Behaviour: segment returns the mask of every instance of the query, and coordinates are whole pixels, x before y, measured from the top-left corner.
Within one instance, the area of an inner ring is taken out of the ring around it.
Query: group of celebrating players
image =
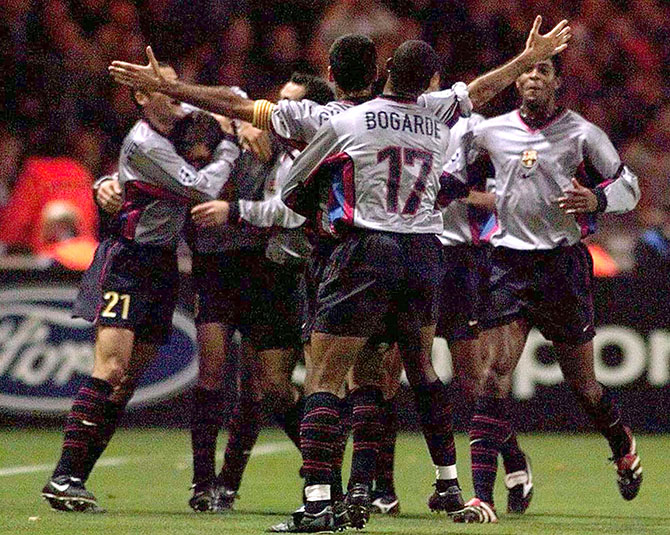
[[[94,186],[96,202],[116,220],[115,233],[101,244],[82,282],[74,313],[96,325],[95,363],[91,376],[83,381],[67,419],[61,459],[41,494],[55,510],[96,512],[101,510],[85,482],[112,435],[139,378],[169,338],[178,289],[177,246],[183,235],[192,250],[199,365],[192,417],[193,495],[189,503],[194,510],[217,512],[232,508],[247,460],[259,433],[259,405],[267,407],[302,454],[303,506],[271,532],[313,532],[365,527],[371,510],[397,515],[400,506],[393,482],[395,419],[393,403],[403,368],[412,389],[421,426],[436,473],[435,489],[428,501],[430,510],[447,512],[455,522],[498,522],[493,493],[499,453],[503,458],[509,513],[525,513],[534,492],[530,462],[518,444],[506,407],[513,372],[532,326],[553,342],[563,374],[583,408],[611,448],[620,492],[627,501],[637,496],[643,477],[635,442],[612,395],[595,378],[593,360],[592,260],[581,239],[595,230],[595,217],[602,212],[622,213],[634,209],[640,194],[636,176],[622,163],[606,134],[581,116],[556,104],[560,65],[555,56],[567,47],[571,32],[566,20],[542,36],[537,16],[523,52],[508,63],[472,81],[439,91],[439,57],[425,41],[405,41],[387,62],[388,78],[380,96],[373,93],[378,76],[376,46],[364,35],[345,35],[330,48],[329,84],[317,77],[295,74],[283,88],[278,103],[249,99],[239,88],[199,86],[180,82],[171,67],[158,63],[148,47],[149,65],[113,62],[109,69],[116,82],[131,86],[143,116],[126,137],[120,154],[118,175],[101,178]],[[475,497],[465,503],[458,480],[451,411],[456,389],[441,382],[431,364],[431,350],[435,334],[448,339],[457,384],[472,410],[469,432]],[[224,370],[235,330],[243,337],[242,373],[223,466],[218,476],[215,467],[216,439],[222,425]],[[488,120],[472,112],[514,82],[523,102],[518,110]],[[341,476],[342,457],[350,428],[353,440],[352,467],[345,491]],[[291,373],[302,348],[307,372],[302,393],[291,383]]]

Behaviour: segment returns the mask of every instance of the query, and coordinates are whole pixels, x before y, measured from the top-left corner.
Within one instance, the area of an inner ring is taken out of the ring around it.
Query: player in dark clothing
[[[239,153],[237,145],[228,140],[222,141],[217,148],[213,162],[199,171],[177,154],[167,137],[183,112],[180,103],[157,93],[138,92],[134,95],[143,112],[143,119],[134,126],[124,141],[119,161],[119,177],[124,199],[120,214],[120,234],[102,243],[91,270],[99,272],[95,293],[85,311],[96,326],[95,360],[92,375],[85,379],[76,396],[66,422],[62,455],[54,472],[41,494],[54,509],[69,511],[99,511],[95,496],[83,486],[94,464],[114,432],[117,422],[133,392],[137,381],[162,344],[169,339],[178,286],[176,246],[191,203],[216,197]],[[174,70],[168,67],[160,67],[165,76],[177,78]]]
[[[487,378],[484,392],[477,402],[470,432],[475,496],[453,520],[461,522],[497,522],[497,515],[493,503],[493,489],[497,467],[497,458],[507,429],[505,401],[509,393],[511,375],[520,357],[531,327],[535,326],[553,343],[563,374],[581,406],[608,441],[617,470],[620,494],[627,500],[635,498],[643,479],[634,437],[622,421],[618,406],[612,395],[596,379],[594,370],[593,339],[595,334],[592,289],[593,269],[592,260],[581,239],[595,230],[596,215],[603,212],[622,213],[634,209],[640,195],[637,177],[624,165],[604,132],[574,112],[557,106],[556,95],[560,82],[553,60],[537,62],[515,82],[523,100],[520,109],[482,122],[474,128],[470,148],[450,163],[448,170],[475,183],[495,176],[497,227],[491,234],[492,252],[488,304],[483,322],[489,328],[496,354]]]

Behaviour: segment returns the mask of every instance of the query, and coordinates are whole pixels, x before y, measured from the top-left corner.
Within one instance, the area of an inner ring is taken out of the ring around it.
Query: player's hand
[[[524,52],[529,55],[534,63],[547,59],[561,52],[567,48],[568,42],[572,37],[571,28],[568,24],[568,20],[563,20],[556,25],[549,33],[542,35],[538,32],[542,23],[542,17],[538,15],[535,19],[531,30],[526,42],[526,47]]]
[[[215,200],[197,205],[191,209],[191,214],[193,222],[198,225],[207,228],[228,224],[230,210],[230,206],[227,201]]]
[[[113,61],[108,70],[115,81],[121,84],[126,85],[145,92],[152,92],[157,91],[166,86],[167,81],[161,73],[159,65],[150,46],[147,46],[146,51],[149,61],[148,65],[141,65],[118,61]]]
[[[233,135],[234,131],[232,120],[225,116],[218,114],[211,113],[212,117],[218,122],[223,132],[230,135]]]
[[[121,208],[122,204],[122,193],[120,185],[117,179],[110,179],[102,182],[97,188],[95,195],[96,202],[101,209],[110,214],[113,215],[117,214]]]
[[[570,214],[588,213],[595,212],[598,207],[598,201],[596,196],[590,189],[583,186],[573,177],[572,182],[573,188],[566,191],[564,196],[556,200],[559,206],[565,213]]]
[[[272,149],[269,132],[253,127],[249,122],[240,122],[238,125],[238,135],[239,141],[243,148],[249,150],[259,159],[264,162],[268,162],[272,157]]]
[[[495,194],[487,192],[482,192],[474,190],[471,190],[468,195],[463,201],[464,203],[475,207],[484,209],[492,212],[496,209],[495,202]]]

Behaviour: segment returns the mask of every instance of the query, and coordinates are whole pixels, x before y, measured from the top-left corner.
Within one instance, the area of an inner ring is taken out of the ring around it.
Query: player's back
[[[339,155],[331,156],[348,161],[333,178],[329,207],[331,225],[339,219],[345,224],[369,229],[402,233],[440,233],[442,229],[442,216],[434,207],[439,189],[444,155],[449,142],[449,129],[435,118],[432,112],[409,100],[384,96],[352,108],[330,119],[330,126],[338,140]]]

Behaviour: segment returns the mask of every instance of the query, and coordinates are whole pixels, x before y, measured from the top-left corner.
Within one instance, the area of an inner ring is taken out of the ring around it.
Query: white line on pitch
[[[33,473],[46,472],[53,470],[55,465],[51,464],[40,464],[36,465],[29,465],[0,468],[0,477],[3,477]],[[145,462],[151,459],[156,459],[152,456],[143,456],[139,457],[114,457],[101,459],[96,463],[96,467],[106,467],[117,466],[137,462]],[[277,442],[264,444],[254,448],[251,456],[256,456],[269,455],[291,449],[291,443]]]

